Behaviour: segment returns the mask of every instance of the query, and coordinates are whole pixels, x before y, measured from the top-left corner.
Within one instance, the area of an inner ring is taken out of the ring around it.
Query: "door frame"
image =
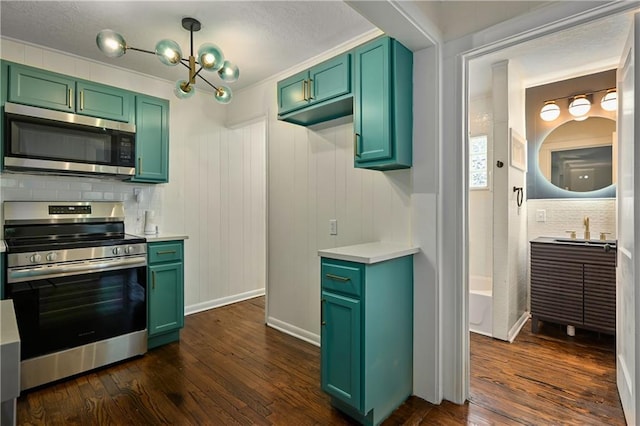
[[[470,350],[468,317],[469,303],[468,297],[469,287],[468,273],[469,267],[469,250],[468,227],[469,220],[468,199],[469,192],[467,158],[467,136],[469,132],[469,62],[491,53],[498,52],[507,48],[584,24],[634,10],[640,8],[636,2],[616,2],[591,9],[553,21],[553,16],[548,17],[551,24],[541,24],[523,32],[514,32],[499,40],[482,45],[460,53],[456,59],[457,74],[460,78],[457,83],[459,88],[455,108],[459,115],[460,132],[456,135],[458,139],[459,155],[458,161],[461,166],[458,170],[461,186],[456,193],[462,195],[462,200],[459,200],[463,212],[462,221],[457,223],[458,227],[464,231],[460,235],[460,247],[456,250],[459,254],[462,285],[461,292],[456,295],[455,305],[461,307],[462,319],[453,337],[461,349],[460,354],[461,359],[453,360],[457,364],[458,376],[458,386],[454,386],[455,394],[445,398],[461,404],[469,398],[470,373]],[[445,178],[446,170],[441,171],[441,177]],[[492,36],[498,38],[499,34],[493,33]]]

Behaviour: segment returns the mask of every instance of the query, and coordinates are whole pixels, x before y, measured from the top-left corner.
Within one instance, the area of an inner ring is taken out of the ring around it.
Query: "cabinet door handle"
[[[156,251],[157,255],[170,254],[176,254],[176,250],[166,250],[162,251]]]
[[[152,271],[152,289],[155,289],[156,281],[156,272],[154,271]]]
[[[309,79],[308,88],[308,99],[311,100],[315,98],[312,96],[313,90],[313,85],[312,87],[313,81],[313,79]]]
[[[82,111],[84,108],[84,100],[83,91],[80,91],[79,96],[80,94],[80,110]]]
[[[308,82],[305,78],[305,80],[303,80],[303,99],[304,101],[308,101],[307,94],[307,88]]]
[[[327,273],[326,275],[325,273],[326,278],[336,281],[345,282],[347,282],[351,280],[349,277],[345,277]]]
[[[356,157],[360,157],[360,153],[359,149],[358,140],[359,135],[358,133],[354,133],[354,156]]]
[[[70,109],[73,109],[73,90],[74,89],[70,88],[68,90],[69,101],[68,104]]]
[[[326,321],[324,319],[324,305],[326,301],[324,298],[322,299],[321,300],[321,324],[322,326],[326,325]]]

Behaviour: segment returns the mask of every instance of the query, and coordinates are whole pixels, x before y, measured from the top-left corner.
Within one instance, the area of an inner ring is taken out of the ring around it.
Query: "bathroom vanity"
[[[538,321],[541,320],[615,335],[616,319],[616,266],[617,248],[616,241],[586,240],[540,237],[531,241],[531,301],[532,333],[538,332]]]

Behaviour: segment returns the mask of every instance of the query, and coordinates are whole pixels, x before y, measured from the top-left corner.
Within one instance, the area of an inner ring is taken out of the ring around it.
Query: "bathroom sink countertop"
[[[618,240],[605,240],[593,239],[587,240],[578,238],[574,239],[563,237],[539,237],[530,241],[537,243],[562,244],[574,244],[585,245],[592,244],[596,245],[601,244],[605,244],[616,245]]]
[[[334,259],[349,261],[367,264],[372,264],[401,257],[414,254],[420,252],[420,247],[408,244],[391,243],[383,242],[374,242],[369,243],[326,249],[318,250],[318,256]]]
[[[188,236],[182,234],[162,233],[156,234],[138,234],[138,236],[145,238],[147,242],[159,242],[168,241],[185,240],[189,238]]]

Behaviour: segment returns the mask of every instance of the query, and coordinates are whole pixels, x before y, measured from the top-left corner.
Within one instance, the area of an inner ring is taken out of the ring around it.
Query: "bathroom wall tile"
[[[585,216],[589,216],[591,239],[598,239],[601,231],[611,233],[606,238],[611,239],[616,239],[616,212],[615,199],[565,199],[561,200],[528,200],[528,236],[529,240],[542,236],[563,237],[570,235],[565,231],[575,230],[578,238],[584,237],[584,229],[583,220]],[[546,210],[546,222],[536,222],[536,212],[539,208]]]

